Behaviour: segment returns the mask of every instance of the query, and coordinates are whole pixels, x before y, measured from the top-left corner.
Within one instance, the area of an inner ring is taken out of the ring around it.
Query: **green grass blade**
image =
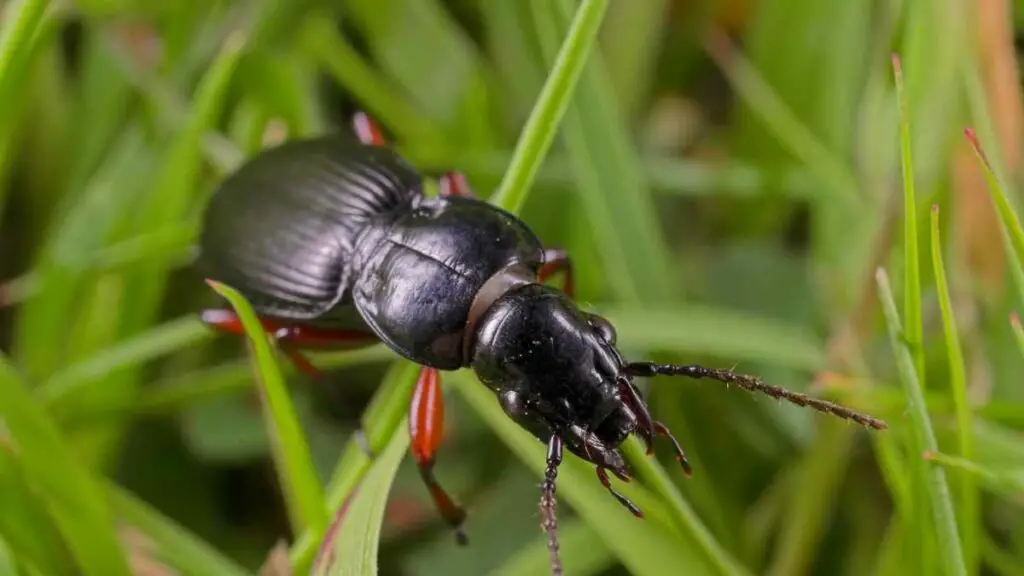
[[[11,70],[19,65],[19,60],[26,57],[30,51],[28,45],[44,17],[47,8],[49,4],[48,0],[18,0],[5,6],[4,28],[0,34],[0,94],[10,94],[14,87],[9,85],[18,78],[11,76]]]
[[[757,72],[748,60],[734,49],[725,37],[713,36],[708,43],[709,53],[723,72],[738,95],[770,129],[788,151],[801,161],[806,169],[820,184],[836,196],[836,201],[849,206],[856,206],[865,200],[865,196],[847,165],[833,154],[787,106]]]
[[[900,139],[904,197],[904,305],[905,337],[914,357],[916,370],[922,387],[927,388],[924,366],[923,333],[920,268],[918,242],[917,207],[915,188],[915,175],[913,166],[911,144],[911,134],[903,78],[903,73],[899,56],[894,54],[892,60],[899,114]]]
[[[990,486],[997,490],[1002,491],[1006,497],[1018,497],[1024,493],[1024,468],[1020,468],[1015,471],[1001,471],[993,470],[967,459],[948,455],[941,453],[927,453],[926,457],[944,467],[953,469],[982,479]]]
[[[156,510],[124,489],[112,483],[108,483],[106,496],[111,508],[125,521],[148,536],[159,546],[162,559],[188,576],[248,576],[249,572],[217,551],[175,522],[165,517]]]
[[[497,142],[492,129],[490,106],[493,93],[484,58],[468,33],[454,17],[449,3],[433,0],[350,0],[344,4],[344,14],[351,23],[359,27],[375,66],[385,71],[406,97],[412,101],[417,111],[443,127],[445,138],[455,139],[473,147],[487,147]]]
[[[114,345],[84,360],[71,365],[55,374],[39,387],[39,393],[44,402],[50,405],[56,404],[80,387],[85,386],[118,370],[138,365],[192,345],[197,345],[214,337],[216,333],[194,316],[190,315],[167,322],[131,338],[119,341]]]
[[[1012,328],[1018,348],[1023,356],[1024,354],[1024,331],[1019,314],[1015,312],[1013,312],[1010,317],[1011,328]]]
[[[597,534],[587,523],[577,520],[571,520],[560,525],[558,529],[559,539],[559,552],[564,566],[569,567],[569,573],[582,576],[602,573],[611,566],[615,558],[601,540]],[[489,576],[532,576],[548,573],[550,569],[550,553],[548,549],[548,540],[546,536],[541,536],[518,552],[497,569],[491,572]]]
[[[420,370],[418,365],[403,360],[393,364],[363,416],[362,426],[369,448],[376,453],[397,435],[403,433],[400,426],[407,413],[414,383]],[[326,507],[333,514],[364,479],[372,463],[353,438],[347,443],[328,483]],[[323,536],[322,532],[308,530],[297,539],[290,552],[290,558],[296,571],[305,572],[312,561]]]
[[[74,271],[80,273],[90,273],[113,272],[144,261],[161,261],[184,260],[194,242],[194,224],[167,226],[160,230],[148,233],[98,249],[88,255],[84,262],[75,263],[78,267]],[[33,270],[0,284],[0,307],[17,304],[34,296],[44,288],[42,273]]]
[[[597,34],[608,5],[608,0],[582,0],[572,24],[563,42],[546,81],[525,125],[515,148],[511,162],[497,190],[491,198],[493,203],[514,213],[521,210],[538,171],[553,143],[562,119],[573,99],[575,89],[597,41]]]
[[[837,492],[850,463],[848,456],[854,442],[854,434],[849,426],[836,420],[828,420],[811,440],[812,445],[800,463],[789,489],[796,496],[787,504],[778,535],[778,543],[770,569],[764,572],[768,576],[786,576],[792,574],[808,573],[814,560],[814,551],[819,549],[821,540],[826,532],[828,517],[834,512]]]
[[[1024,228],[1022,228],[1020,220],[1013,207],[982,146],[974,131],[969,128],[965,130],[965,134],[980,162],[991,193],[1002,223],[1009,237],[1017,262],[1024,261]]]
[[[252,308],[240,293],[221,283],[208,281],[212,288],[229,301],[241,320],[251,346],[274,454],[294,530],[299,532],[307,527],[320,532],[326,529],[329,520],[323,505],[324,495],[307,443],[276,360],[270,337],[265,332]]]
[[[596,51],[584,67],[571,106],[565,113],[563,134],[581,203],[587,219],[575,221],[600,252],[599,261],[605,272],[601,280],[608,284],[610,292],[621,301],[647,306],[669,300],[675,294],[675,284],[669,274],[672,267],[655,205],[638,159],[630,126],[621,114],[600,53]],[[537,0],[531,3],[540,49],[547,62],[554,62],[559,39],[569,26],[572,15],[572,1],[560,0],[554,3]]]
[[[1008,181],[1008,170],[1006,160],[995,136],[996,132],[989,110],[989,92],[985,86],[981,71],[975,66],[964,66],[963,74],[969,105],[971,119],[975,126],[964,130],[965,135],[978,155],[982,157],[983,174],[986,178],[1001,222],[1001,238],[1006,254],[1015,256],[1007,259],[1013,285],[1016,290],[1019,304],[1024,304],[1024,258],[1021,254],[1018,233],[1013,232],[1015,227],[1019,232],[1020,226],[1000,183]],[[980,144],[973,144],[984,140],[998,144],[986,152],[982,151]]]
[[[1011,553],[1002,548],[995,542],[991,536],[984,537],[982,551],[987,564],[991,567],[994,573],[1000,576],[1015,576],[1024,573],[1024,562],[1020,554]]]
[[[903,331],[887,276],[880,267],[876,274],[879,295],[885,316],[891,343],[908,403],[912,444],[911,456],[916,462],[927,452],[934,453],[938,451],[935,435],[911,355],[903,340]],[[959,536],[945,472],[939,467],[930,467],[925,477],[925,486],[918,487],[927,497],[925,501],[930,509],[931,521],[925,524],[924,516],[918,512],[922,530],[929,524],[936,534],[944,570],[946,574],[967,575],[961,541]],[[925,466],[921,460],[919,465]]]
[[[22,380],[4,356],[0,355],[0,414],[16,445],[26,471],[49,502],[52,516],[65,539],[83,574],[90,576],[130,576],[116,533],[114,521],[110,511],[104,504],[100,490],[63,441],[59,430],[34,401]]]
[[[594,476],[592,466],[567,453],[558,473],[558,495],[569,503],[581,518],[597,532],[605,544],[632,573],[639,576],[664,574],[665,566],[671,566],[673,571],[690,574],[744,574],[741,566],[713,541],[678,537],[678,533],[665,530],[667,518],[660,523],[656,519],[665,515],[654,498],[649,499],[653,507],[638,499],[634,500],[647,516],[646,520],[636,519],[608,494]],[[542,478],[545,466],[545,447],[506,416],[489,390],[473,378],[462,373],[447,380],[453,383],[460,394],[533,473]],[[632,499],[637,487],[619,483],[617,488]],[[698,518],[692,516],[689,520],[698,532],[706,532]]]
[[[252,367],[250,361],[238,361],[174,375],[154,383],[136,396],[116,398],[107,403],[97,403],[85,409],[59,414],[60,422],[67,426],[86,426],[112,418],[128,418],[134,416],[159,416],[173,414],[194,405],[241,393],[250,389],[252,385]],[[320,369],[334,369],[386,362],[394,359],[394,353],[382,345],[357,350],[322,354],[309,356]]]
[[[0,511],[0,535],[21,562],[33,566],[39,573],[56,576],[73,576],[76,572],[75,563],[49,511],[33,489],[31,477],[25,473],[24,467],[17,457],[13,446],[6,443],[6,439],[0,434]]]
[[[71,197],[55,218],[54,229],[39,249],[34,271],[39,287],[37,294],[20,309],[16,327],[15,354],[19,365],[31,380],[48,376],[67,362],[67,351],[71,338],[67,328],[82,311],[76,305],[86,288],[85,278],[76,270],[83,270],[115,229],[119,215],[111,206],[130,205],[132,196],[137,193],[136,185],[152,168],[150,151],[138,126],[133,126],[123,132],[115,147],[84,188]]]
[[[378,552],[384,513],[392,483],[409,445],[409,435],[400,433],[394,435],[383,452],[377,459],[349,503],[336,519],[322,553],[316,560],[312,574],[316,576],[375,576],[378,572]]]
[[[822,370],[826,365],[824,343],[820,338],[802,327],[719,307],[693,304],[685,307],[664,307],[654,310],[627,305],[604,308],[598,311],[615,325],[620,342],[629,342],[631,347],[656,351],[686,354],[704,354],[737,360],[765,362],[805,370]]]
[[[32,64],[50,42],[55,38],[58,27],[56,18],[47,18],[46,8],[49,4],[49,0],[22,0],[4,4],[4,27],[0,33],[0,179],[6,180],[15,155],[16,137],[20,126],[24,121],[21,117],[28,94],[26,87]],[[0,186],[0,214],[3,214],[8,186]]]
[[[969,460],[974,456],[973,433],[974,427],[972,409],[967,394],[967,383],[966,368],[942,256],[942,246],[939,221],[939,208],[936,204],[931,211],[931,255],[942,320],[949,370],[950,390],[953,396],[957,427],[958,450],[961,457]],[[959,519],[965,559],[972,573],[977,573],[976,567],[979,560],[978,544],[982,528],[979,513],[979,496],[972,478],[965,473],[959,477]]]
[[[194,203],[202,198],[197,192],[197,179],[202,163],[202,141],[208,129],[215,124],[227,97],[231,81],[245,48],[245,36],[241,33],[233,33],[224,43],[221,51],[199,85],[188,121],[172,142],[158,174],[154,175],[154,186],[141,207],[139,216],[130,223],[131,232],[136,234],[154,225],[163,225],[184,218],[191,210]],[[130,298],[126,297],[124,306],[133,313],[125,316],[122,328],[123,333],[133,333],[150,322],[164,293],[166,286],[163,279],[167,273],[166,266],[155,264],[141,267],[136,273],[130,275]]]
[[[362,59],[358,53],[337,30],[333,22],[320,14],[313,14],[306,22],[299,37],[302,49],[318,61],[339,85],[350,91],[366,111],[395,134],[399,140],[437,140],[438,129],[412,106],[380,73]]]

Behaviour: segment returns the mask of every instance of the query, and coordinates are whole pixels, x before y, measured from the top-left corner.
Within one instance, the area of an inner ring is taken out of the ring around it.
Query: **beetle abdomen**
[[[331,136],[286,143],[258,154],[225,180],[212,197],[205,215],[197,265],[209,277],[226,283],[241,291],[260,313],[294,319],[315,319],[348,299],[347,292],[354,238],[371,222],[386,222],[408,207],[421,192],[421,176],[388,148],[367,146],[344,136]]]

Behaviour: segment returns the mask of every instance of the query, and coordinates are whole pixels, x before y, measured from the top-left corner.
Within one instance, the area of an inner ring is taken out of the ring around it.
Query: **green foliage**
[[[611,319],[624,356],[731,367],[883,417],[890,428],[877,433],[711,383],[662,378],[640,383],[654,413],[682,442],[695,473],[686,479],[660,439],[652,456],[633,438],[623,450],[637,479],[613,484],[646,512],[642,521],[625,512],[578,457],[567,455],[558,477],[560,556],[568,574],[1018,574],[1024,571],[1024,394],[1019,377],[1024,359],[1024,234],[1019,215],[1019,146],[998,127],[1018,98],[997,98],[991,56],[971,50],[968,2],[865,3],[804,0],[686,3],[677,0],[478,2],[435,0],[200,2],[145,4],[135,0],[59,3],[21,0],[5,3],[0,36],[0,531],[0,574],[128,574],[155,562],[187,576],[267,573],[286,556],[293,573],[539,574],[549,568],[547,537],[539,528],[537,481],[544,470],[544,446],[511,421],[469,371],[445,373],[446,439],[434,468],[439,480],[468,511],[469,548],[459,548],[433,507],[407,454],[407,410],[418,368],[379,344],[360,350],[309,353],[327,377],[314,383],[285,362],[232,287],[205,285],[189,265],[205,199],[227,172],[279,139],[345,129],[355,108],[375,116],[410,163],[426,172],[463,170],[479,195],[521,215],[545,243],[571,251],[580,305]],[[201,325],[197,310],[226,303],[241,314],[248,336],[225,338]],[[978,244],[1002,258],[994,276],[976,261]],[[985,230],[982,210],[991,211],[999,230]],[[366,457],[357,430],[376,457]]]

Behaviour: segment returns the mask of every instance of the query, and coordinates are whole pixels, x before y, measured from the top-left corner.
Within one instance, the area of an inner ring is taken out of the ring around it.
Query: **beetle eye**
[[[599,316],[591,315],[589,318],[589,322],[593,328],[597,331],[602,338],[610,344],[614,345],[617,339],[617,335],[613,326],[605,319]]]

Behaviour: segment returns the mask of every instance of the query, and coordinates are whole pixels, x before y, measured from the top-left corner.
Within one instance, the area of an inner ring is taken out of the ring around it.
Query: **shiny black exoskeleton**
[[[397,353],[423,366],[410,406],[411,448],[436,504],[450,523],[459,528],[466,515],[438,485],[431,472],[441,437],[443,408],[438,372],[470,367],[494,393],[507,414],[548,446],[548,471],[544,485],[545,503],[553,506],[554,479],[564,448],[595,465],[600,481],[637,516],[641,511],[611,487],[607,470],[626,480],[631,476],[618,447],[631,433],[640,436],[650,449],[655,435],[671,436],[662,424],[652,420],[632,377],[672,374],[716,379],[837,414],[880,429],[885,424],[836,405],[765,385],[748,376],[699,367],[626,362],[616,350],[615,330],[605,319],[581,310],[572,299],[571,265],[565,252],[546,248],[519,218],[473,196],[460,174],[445,174],[439,197],[424,196],[421,175],[386,146],[377,127],[363,114],[355,122],[358,139],[340,135],[286,143],[262,152],[225,180],[210,201],[203,224],[198,265],[207,278],[230,285],[245,295],[281,346],[302,369],[316,373],[298,352],[302,348],[342,347],[382,341]],[[208,310],[202,316],[211,326],[240,334],[240,323],[230,310]],[[543,284],[554,272],[566,273],[563,291]],[[678,460],[689,473],[684,453],[672,439]]]

